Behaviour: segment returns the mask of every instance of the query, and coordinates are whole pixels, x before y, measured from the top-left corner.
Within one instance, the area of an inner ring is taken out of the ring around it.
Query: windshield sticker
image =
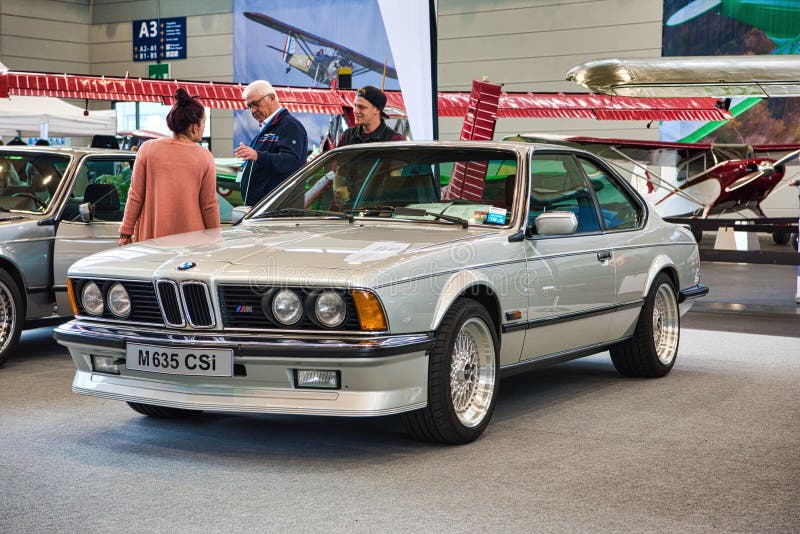
[[[347,263],[355,264],[372,261],[375,261],[387,258],[399,253],[409,247],[409,243],[389,242],[375,242],[346,257],[344,261]]]
[[[486,222],[492,224],[497,224],[502,225],[506,224],[507,210],[503,208],[494,207],[490,207],[489,211],[486,217]]]

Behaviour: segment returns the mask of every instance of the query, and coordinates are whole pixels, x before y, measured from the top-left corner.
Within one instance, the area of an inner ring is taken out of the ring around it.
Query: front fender
[[[458,296],[470,288],[481,285],[486,287],[496,294],[497,292],[493,282],[484,273],[473,271],[463,271],[452,274],[445,282],[436,304],[429,330],[436,331],[444,316]]]

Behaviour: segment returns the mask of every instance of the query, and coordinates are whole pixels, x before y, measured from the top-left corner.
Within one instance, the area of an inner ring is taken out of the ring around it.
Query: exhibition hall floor
[[[710,304],[733,301],[737,289],[725,285],[737,267],[731,264],[704,264],[704,280],[713,290],[697,310],[684,317],[679,359],[672,373],[660,380],[624,379],[615,372],[607,353],[504,379],[493,420],[483,438],[467,446],[451,447],[419,443],[406,437],[395,419],[330,419],[317,417],[207,414],[188,421],[158,421],[139,416],[122,403],[70,393],[73,366],[65,350],[51,340],[52,328],[25,332],[19,350],[0,371],[0,532],[478,532],[798,532],[800,515],[796,497],[800,474],[796,451],[800,436],[800,322],[788,303],[772,315],[746,309],[721,311]],[[794,267],[752,266],[750,273],[778,283],[793,282]]]

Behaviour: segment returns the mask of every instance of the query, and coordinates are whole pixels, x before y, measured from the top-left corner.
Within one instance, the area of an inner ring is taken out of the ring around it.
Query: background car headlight
[[[346,316],[346,304],[340,295],[333,291],[324,291],[316,298],[315,309],[315,314],[317,318],[324,326],[331,327],[339,326],[344,320]]]
[[[81,302],[83,307],[86,312],[92,315],[99,316],[103,314],[104,302],[102,292],[95,282],[88,282],[83,288],[81,292]]]
[[[120,318],[125,318],[129,316],[131,311],[131,304],[129,296],[124,286],[120,283],[114,283],[107,293],[108,305],[109,310],[116,316]]]
[[[279,290],[273,297],[271,307],[273,317],[282,324],[287,325],[292,325],[298,322],[301,318],[303,314],[303,308],[301,300],[295,292],[287,289]]]

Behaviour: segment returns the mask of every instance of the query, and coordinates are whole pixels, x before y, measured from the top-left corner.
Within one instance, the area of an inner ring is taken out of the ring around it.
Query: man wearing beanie
[[[343,146],[362,143],[403,140],[401,135],[386,125],[384,121],[388,116],[383,111],[387,100],[386,95],[376,87],[366,86],[357,91],[353,107],[355,123],[354,127],[348,129],[341,135],[337,146]]]
[[[365,86],[357,91],[353,107],[355,126],[344,131],[340,137],[337,147],[366,143],[403,140],[402,136],[385,124],[384,119],[389,117],[383,111],[387,100],[385,94],[374,86]],[[360,169],[358,164],[351,164],[338,169],[333,182],[335,205],[342,207],[348,206],[351,200],[351,194],[359,188],[365,175],[365,169]]]

